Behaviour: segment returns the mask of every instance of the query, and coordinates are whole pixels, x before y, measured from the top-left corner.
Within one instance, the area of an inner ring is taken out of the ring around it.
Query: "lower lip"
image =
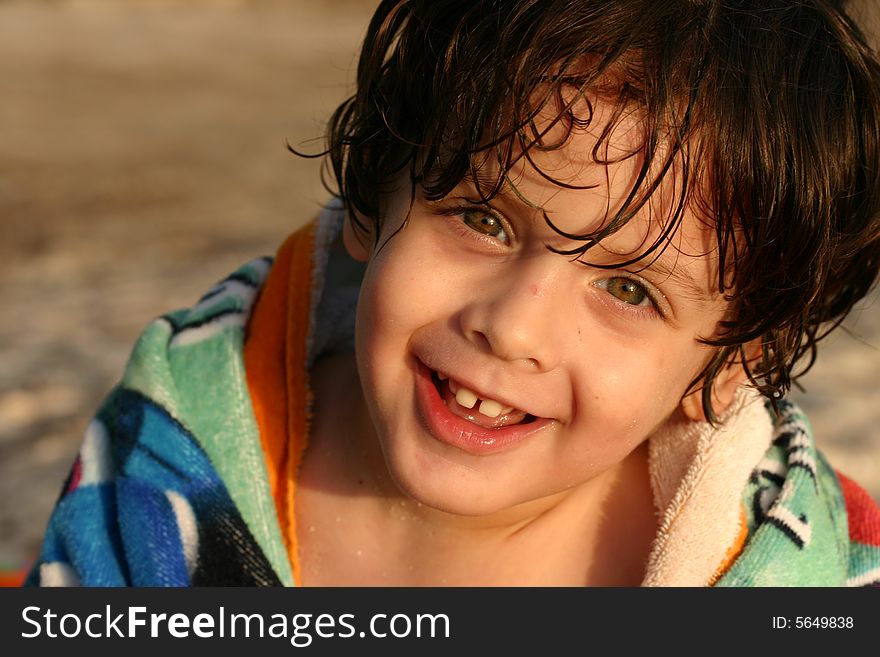
[[[539,418],[527,424],[515,425],[498,428],[485,428],[468,421],[452,413],[448,408],[436,388],[432,379],[432,372],[420,362],[417,362],[416,383],[416,391],[420,416],[431,434],[439,440],[474,455],[487,455],[501,452],[512,447],[549,426],[552,421],[544,418]]]

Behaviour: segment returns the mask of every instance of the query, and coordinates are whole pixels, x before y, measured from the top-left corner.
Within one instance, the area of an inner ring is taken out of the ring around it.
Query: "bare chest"
[[[307,490],[298,500],[297,541],[302,586],[574,586],[599,585],[637,586],[643,577],[646,549],[630,551],[615,541],[608,543],[607,550],[596,549],[587,536],[572,532],[561,534],[551,528],[504,542],[481,543],[471,540],[462,540],[424,526],[407,514],[384,510],[378,514],[366,501],[338,499]]]

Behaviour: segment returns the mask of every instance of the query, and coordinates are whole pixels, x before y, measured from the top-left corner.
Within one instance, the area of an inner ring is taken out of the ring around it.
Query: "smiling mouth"
[[[507,407],[500,401],[480,396],[457,381],[433,370],[420,361],[416,359],[416,403],[418,415],[423,426],[429,435],[441,442],[475,456],[488,456],[503,453],[526,441],[538,436],[551,436],[558,421],[533,415],[521,409]]]
[[[436,371],[432,371],[431,379],[436,389],[449,411],[457,416],[483,428],[496,429],[518,425],[527,425],[532,423],[538,418],[522,410],[507,406],[497,400],[481,397],[475,392],[464,386],[455,380],[442,375]]]

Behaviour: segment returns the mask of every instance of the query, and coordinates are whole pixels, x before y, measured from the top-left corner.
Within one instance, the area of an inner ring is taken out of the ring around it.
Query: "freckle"
[[[358,479],[358,485],[362,485],[361,486],[364,484],[364,480],[362,479]]]

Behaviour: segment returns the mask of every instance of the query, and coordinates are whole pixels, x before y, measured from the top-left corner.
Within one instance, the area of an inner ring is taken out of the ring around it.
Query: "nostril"
[[[487,335],[481,331],[473,331],[473,343],[483,351],[488,352],[493,351],[492,344]]]

